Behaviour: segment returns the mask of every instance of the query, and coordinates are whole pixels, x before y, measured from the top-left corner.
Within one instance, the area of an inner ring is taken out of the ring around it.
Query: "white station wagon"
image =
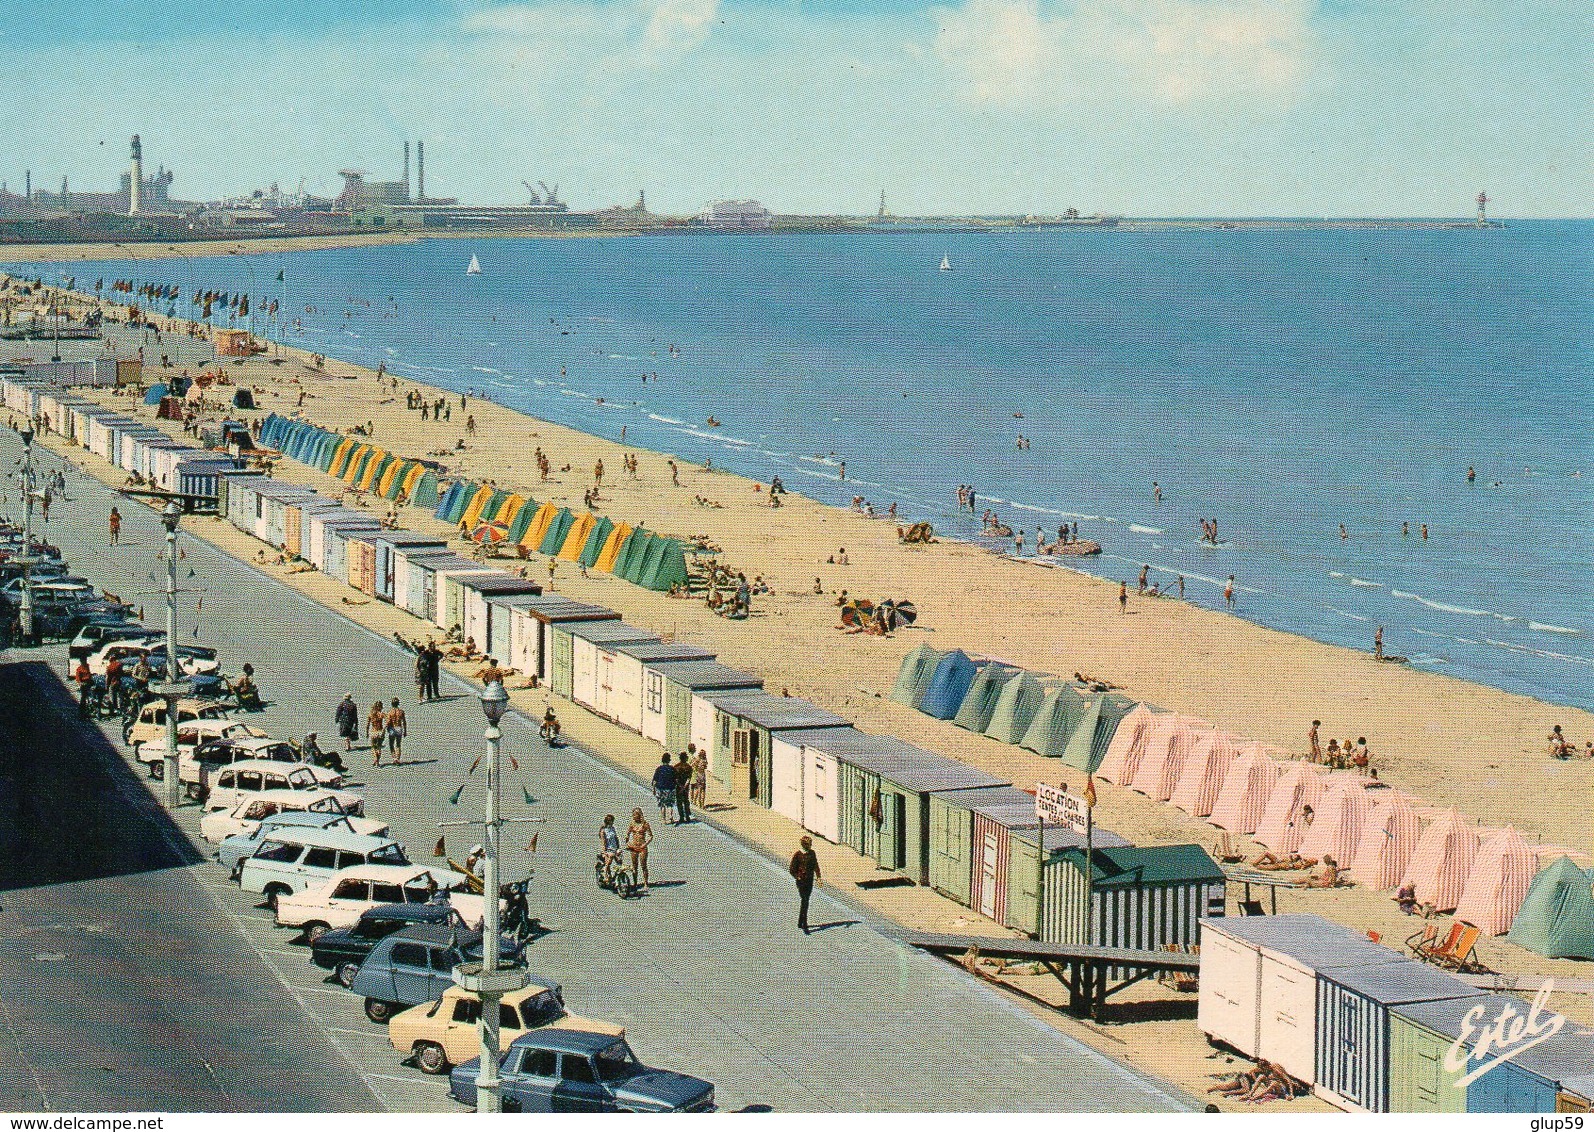
[[[263,893],[273,906],[283,897],[322,884],[338,872],[369,864],[406,866],[410,864],[401,845],[390,838],[363,835],[340,829],[287,828],[277,830],[263,839],[252,855],[241,863],[237,881],[243,891]]]
[[[214,775],[207,799],[207,809],[231,809],[247,795],[261,791],[283,789],[326,793],[352,814],[363,814],[363,798],[357,794],[323,786],[317,772],[327,773],[324,769],[307,764],[292,764],[270,760],[248,759],[228,765]]]
[[[352,929],[363,912],[383,904],[428,903],[436,892],[442,892],[467,926],[479,929],[485,910],[482,896],[469,892],[465,874],[429,866],[368,864],[341,870],[324,883],[294,894],[281,896],[276,901],[276,925],[303,928],[308,936],[329,929]]]
[[[274,789],[247,794],[233,808],[209,808],[200,820],[200,834],[208,843],[219,844],[229,836],[253,834],[261,822],[280,813],[292,812],[329,813],[346,813],[353,832],[374,836],[384,836],[390,831],[387,823],[358,815],[360,811],[345,811],[336,798],[326,790],[303,791],[283,789]]]

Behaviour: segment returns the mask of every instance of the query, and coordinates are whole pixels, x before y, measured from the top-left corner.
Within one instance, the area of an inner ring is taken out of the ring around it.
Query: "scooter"
[[[595,868],[598,887],[608,889],[623,899],[628,899],[636,895],[638,881],[634,872],[624,861],[622,854],[618,853],[610,854],[600,850],[597,855]]]

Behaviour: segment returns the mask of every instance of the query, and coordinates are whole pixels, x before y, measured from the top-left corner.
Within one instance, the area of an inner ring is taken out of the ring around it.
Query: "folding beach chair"
[[[1455,939],[1459,934],[1459,924],[1453,925],[1450,933],[1442,943],[1438,940],[1438,927],[1428,923],[1420,932],[1408,938],[1406,943],[1413,957],[1433,962],[1432,956],[1441,951],[1446,951],[1453,946]]]
[[[1213,848],[1213,855],[1222,863],[1235,863],[1243,860],[1244,855],[1235,843],[1232,834],[1224,831],[1220,840]]]
[[[1456,925],[1462,929],[1456,936],[1456,941],[1448,953],[1437,955],[1436,960],[1439,965],[1459,972],[1478,973],[1488,970],[1474,955],[1474,948],[1482,933],[1480,928],[1457,920]]]

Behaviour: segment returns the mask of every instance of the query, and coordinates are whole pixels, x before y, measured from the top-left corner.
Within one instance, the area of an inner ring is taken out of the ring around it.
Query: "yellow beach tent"
[[[504,523],[506,527],[512,524],[520,511],[527,503],[526,498],[518,494],[512,494],[504,501],[497,514],[496,521]]]
[[[635,528],[627,524],[619,523],[611,532],[594,565],[596,569],[611,574],[621,549]]]
[[[560,511],[552,502],[545,502],[538,510],[520,541],[520,545],[532,549],[536,549],[546,534],[548,527]]]
[[[341,478],[352,485],[358,477],[364,466],[370,459],[375,450],[373,445],[361,444],[352,453],[348,464]]]
[[[383,450],[377,449],[373,453],[362,472],[356,485],[359,490],[373,490],[388,465],[394,462],[394,458]]]
[[[417,462],[410,466],[404,475],[402,484],[398,494],[407,499],[412,498],[415,487],[424,476],[427,470],[425,466]]]
[[[407,466],[405,461],[395,458],[389,462],[382,472],[375,486],[375,491],[385,498],[390,498],[394,482],[399,479]]]
[[[496,490],[492,487],[484,484],[478,489],[464,513],[461,520],[466,527],[473,530],[480,520],[484,508],[494,495]]]
[[[341,477],[347,466],[350,456],[359,443],[352,439],[345,437],[334,451],[332,460],[327,469],[328,474],[335,477]]]
[[[573,561],[578,559],[597,520],[595,516],[589,512],[578,517],[572,525],[557,555],[561,559]]]

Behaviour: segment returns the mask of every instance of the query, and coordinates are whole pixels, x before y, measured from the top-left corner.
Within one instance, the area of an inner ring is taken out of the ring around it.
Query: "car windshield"
[[[409,863],[401,846],[396,843],[391,843],[375,850],[369,856],[370,863],[377,864],[404,865]]]
[[[625,1040],[620,1040],[599,1052],[595,1060],[600,1078],[605,1081],[615,1081],[627,1079],[643,1072],[644,1068],[637,1060]]]
[[[526,1029],[532,1029],[545,1025],[564,1016],[565,1012],[563,1006],[551,991],[546,990],[525,1000],[520,1007],[520,1011]]]

